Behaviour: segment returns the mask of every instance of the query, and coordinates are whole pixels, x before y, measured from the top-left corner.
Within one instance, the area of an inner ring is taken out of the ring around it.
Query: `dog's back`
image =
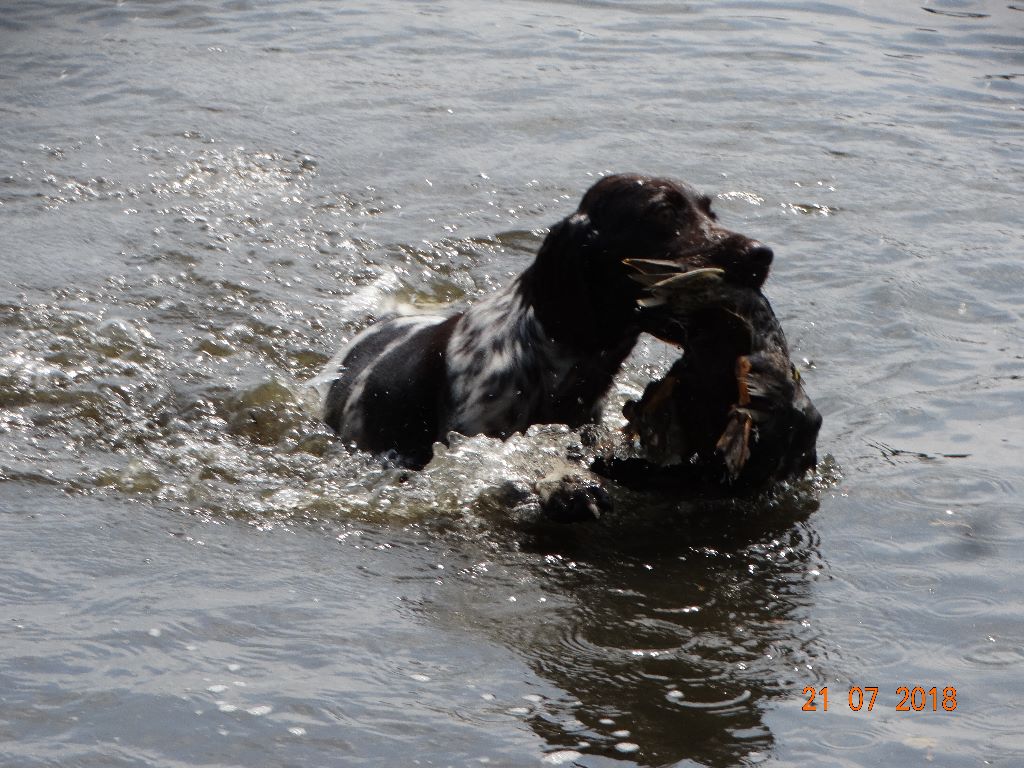
[[[448,341],[460,315],[450,317],[418,316],[399,317],[376,323],[354,339],[342,353],[324,403],[324,420],[347,442],[376,453],[394,451],[405,464],[421,465],[429,461],[433,443],[438,439],[449,393],[447,384],[446,353]]]

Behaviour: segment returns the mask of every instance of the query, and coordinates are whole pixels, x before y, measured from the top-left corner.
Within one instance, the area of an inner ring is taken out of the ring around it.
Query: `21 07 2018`
[[[904,685],[896,688],[895,711],[904,712],[944,711],[951,712],[957,709],[957,689],[953,686],[947,686],[942,688]],[[874,710],[876,706],[886,706],[885,702],[878,702],[879,686],[853,686],[848,689],[846,703],[850,710],[857,712]],[[829,688],[825,687],[806,686],[802,691],[806,699],[801,709],[808,712],[829,711]]]

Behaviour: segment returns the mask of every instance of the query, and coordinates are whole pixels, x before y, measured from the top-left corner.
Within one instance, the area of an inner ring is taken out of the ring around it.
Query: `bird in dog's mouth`
[[[687,262],[672,260],[626,259],[632,278],[644,288],[637,305],[643,330],[682,348],[683,353],[665,376],[648,384],[641,399],[625,405],[626,433],[637,443],[642,459],[605,461],[598,470],[631,484],[646,484],[642,466],[647,463],[662,482],[674,476],[681,485],[699,480],[732,488],[753,488],[798,475],[816,465],[816,440],[822,418],[805,392],[799,372],[793,364],[783,330],[760,287],[768,272],[737,281],[729,270],[718,266],[689,268]]]

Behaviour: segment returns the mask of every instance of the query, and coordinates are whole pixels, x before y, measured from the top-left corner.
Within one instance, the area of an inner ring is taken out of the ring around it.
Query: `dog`
[[[601,178],[584,195],[576,211],[550,228],[532,264],[509,285],[457,314],[446,317],[416,315],[380,320],[357,335],[335,358],[325,375],[331,382],[324,401],[323,418],[349,445],[388,457],[401,466],[420,469],[431,459],[434,442],[446,442],[450,432],[506,438],[537,423],[559,423],[575,428],[596,420],[613,378],[645,328],[643,271],[684,273],[705,268],[721,269],[726,280],[758,289],[767,276],[774,252],[762,243],[720,226],[709,199],[686,184],[664,178],[622,173]]]

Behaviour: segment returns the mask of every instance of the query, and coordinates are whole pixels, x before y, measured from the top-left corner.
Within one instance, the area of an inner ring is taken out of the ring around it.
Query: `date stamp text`
[[[853,712],[872,711],[877,707],[893,707],[898,712],[951,712],[957,710],[957,689],[953,686],[939,687],[909,686],[896,687],[895,698],[890,701],[884,692],[880,699],[878,686],[853,686],[848,689],[845,703]],[[829,687],[816,688],[812,686],[807,686],[802,690],[806,699],[801,709],[806,712],[829,711]]]

